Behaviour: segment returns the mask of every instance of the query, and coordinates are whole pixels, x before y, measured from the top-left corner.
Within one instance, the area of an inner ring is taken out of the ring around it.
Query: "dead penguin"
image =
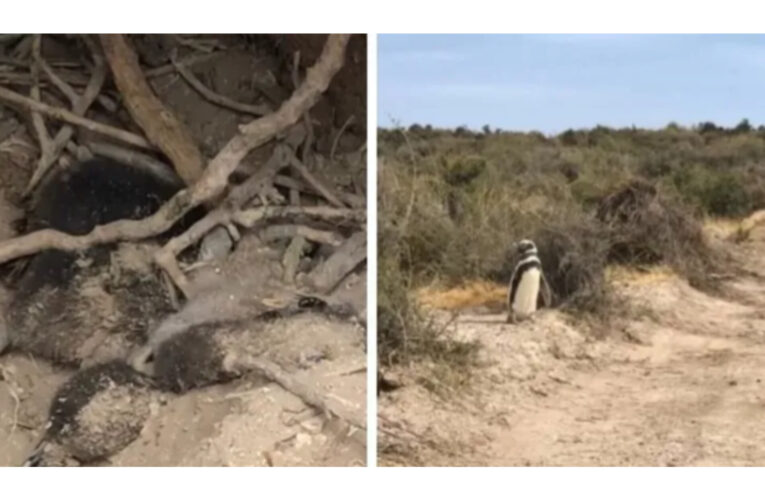
[[[307,363],[318,363],[332,351],[334,343],[341,338],[352,339],[359,344],[363,344],[363,336],[357,323],[321,312],[308,311],[302,314],[293,314],[282,316],[269,315],[249,320],[196,325],[173,336],[160,344],[153,356],[153,373],[159,388],[176,392],[184,392],[191,389],[233,379],[258,370],[258,361],[264,359],[276,364],[288,371],[303,369]]]
[[[51,250],[41,252],[29,259],[25,270],[13,287],[13,297],[7,311],[6,340],[10,347],[63,364],[77,366],[86,358],[102,360],[121,355],[143,342],[143,336],[154,320],[169,313],[171,309],[165,290],[153,272],[142,273],[129,269],[111,273],[116,245],[95,247],[80,253]],[[35,198],[27,225],[30,230],[49,228],[76,235],[86,234],[96,226],[120,219],[140,219],[153,213],[178,190],[178,185],[156,175],[104,159],[94,159],[58,172],[42,185]],[[100,356],[92,356],[97,348],[106,352]]]
[[[53,399],[49,412],[49,417],[45,434],[35,451],[26,462],[25,466],[57,466],[87,463],[106,458],[122,450],[139,436],[150,413],[152,383],[148,378],[136,372],[122,361],[110,361],[81,370],[60,387]]]

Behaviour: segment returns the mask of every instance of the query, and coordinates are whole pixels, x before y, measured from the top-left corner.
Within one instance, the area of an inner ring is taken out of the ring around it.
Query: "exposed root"
[[[48,229],[38,231],[0,243],[0,263],[48,249],[57,249],[71,251],[83,250],[95,245],[128,240],[138,240],[157,235],[169,229],[175,222],[192,209],[220,195],[226,188],[229,176],[249,151],[265,143],[297,121],[305,110],[313,105],[328,86],[333,76],[342,66],[349,35],[330,35],[321,56],[315,65],[309,69],[306,79],[299,89],[276,112],[240,127],[240,134],[231,139],[209,164],[201,178],[192,186],[178,193],[151,216],[141,220],[122,220],[95,227],[88,235],[74,236]],[[71,118],[73,114],[60,109],[51,107],[19,95],[0,87],[0,100],[23,104],[32,109],[49,111],[54,108],[56,116],[66,115]],[[95,122],[78,117],[73,122],[91,124]]]
[[[146,134],[150,141],[163,151],[172,162],[177,172],[187,185],[191,185],[201,177],[204,160],[188,129],[154,94],[145,78],[139,65],[137,57],[123,35],[100,35],[101,42],[117,86],[124,98],[125,105],[133,118]]]

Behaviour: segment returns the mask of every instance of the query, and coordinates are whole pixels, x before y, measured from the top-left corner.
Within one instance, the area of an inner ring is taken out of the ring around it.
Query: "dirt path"
[[[532,322],[516,326],[506,325],[498,315],[461,315],[456,322],[455,336],[465,339],[478,339],[483,346],[481,363],[468,390],[429,391],[414,382],[381,398],[383,464],[580,466],[612,466],[765,465],[765,279],[752,277],[729,283],[724,298],[703,294],[674,277],[665,274],[646,281],[621,283],[621,289],[638,313],[604,341],[592,341],[555,310],[539,314]],[[735,247],[735,253],[750,260],[753,271],[765,264],[765,237]],[[420,366],[399,374],[406,380],[428,380],[427,370]]]

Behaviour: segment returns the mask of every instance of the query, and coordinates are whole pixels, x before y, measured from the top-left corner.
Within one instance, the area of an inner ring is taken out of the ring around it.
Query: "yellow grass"
[[[662,282],[670,279],[676,277],[676,273],[666,266],[652,266],[649,268],[638,269],[633,267],[617,265],[612,265],[605,268],[605,278],[607,282],[616,284],[621,283],[638,284],[642,285]]]
[[[470,281],[456,288],[444,289],[434,286],[430,286],[419,289],[416,293],[417,300],[422,306],[438,309],[452,310],[479,306],[498,307],[504,307],[507,295],[506,286],[496,283],[485,281]]]
[[[706,234],[720,237],[724,239],[728,239],[732,238],[741,241],[748,239],[751,232],[754,228],[765,224],[765,210],[760,210],[753,213],[749,216],[743,219],[715,218],[707,218],[704,222],[703,227]]]
[[[431,309],[456,310],[475,307],[504,308],[507,300],[507,285],[486,281],[477,280],[449,289],[442,288],[437,285],[420,288],[416,292],[416,299],[420,305]],[[638,269],[633,267],[615,265],[606,267],[605,274],[606,280],[611,283],[624,283],[644,285],[663,282],[676,277],[676,273],[666,266],[653,266],[649,268]]]

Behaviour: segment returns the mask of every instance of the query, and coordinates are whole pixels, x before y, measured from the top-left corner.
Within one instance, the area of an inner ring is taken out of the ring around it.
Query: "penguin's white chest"
[[[529,316],[537,310],[537,302],[540,285],[540,278],[541,274],[539,269],[535,268],[531,268],[524,272],[519,281],[512,305],[512,309],[518,316],[523,317]]]

